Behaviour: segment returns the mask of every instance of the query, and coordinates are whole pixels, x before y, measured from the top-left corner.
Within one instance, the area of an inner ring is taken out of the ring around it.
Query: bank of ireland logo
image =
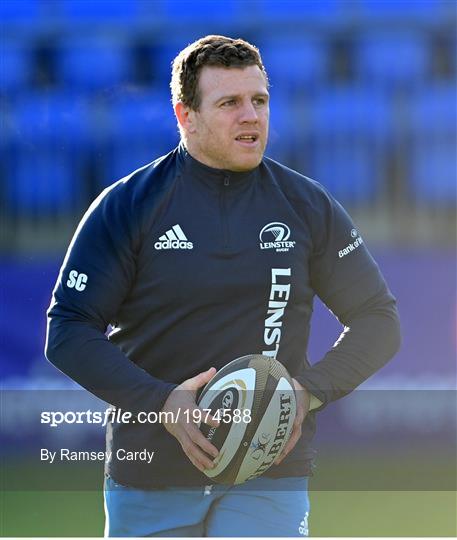
[[[264,226],[260,232],[259,236],[260,244],[260,249],[274,249],[278,252],[286,252],[295,247],[295,241],[290,241],[289,239],[291,232],[289,227],[285,224],[281,222],[271,222]]]

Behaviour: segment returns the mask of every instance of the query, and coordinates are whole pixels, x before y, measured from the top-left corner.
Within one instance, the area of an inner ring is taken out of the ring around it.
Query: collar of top
[[[209,181],[213,184],[220,185],[240,185],[253,180],[256,178],[259,167],[257,167],[249,171],[237,172],[221,169],[214,168],[204,164],[193,157],[188,151],[181,141],[178,147],[178,158],[187,173],[197,178]]]

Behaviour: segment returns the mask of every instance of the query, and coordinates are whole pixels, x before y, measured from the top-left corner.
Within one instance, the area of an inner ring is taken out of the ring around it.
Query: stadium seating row
[[[26,25],[44,25],[48,19],[54,23],[60,20],[74,24],[81,22],[117,21],[122,24],[139,22],[146,19],[151,21],[177,19],[199,23],[204,22],[213,22],[222,19],[227,25],[236,25],[246,18],[247,11],[262,23],[296,20],[303,23],[319,23],[326,26],[334,26],[345,22],[396,21],[406,20],[430,25],[445,22],[447,18],[455,16],[453,0],[397,0],[393,1],[377,0],[284,0],[280,2],[273,0],[227,0],[223,2],[208,0],[120,0],[113,1],[106,0],[4,0],[0,5],[0,18],[11,23]]]
[[[7,0],[0,1],[2,28],[0,97],[5,115],[0,150],[0,196],[12,214],[74,214],[107,184],[168,151],[179,140],[166,89],[170,76],[170,63],[184,44],[210,31],[251,38],[260,47],[272,87],[272,118],[268,154],[323,182],[343,203],[370,203],[384,193],[392,168],[402,169],[407,193],[426,204],[436,202],[445,205],[456,201],[456,95],[457,49],[453,27],[456,18],[455,0],[230,0],[223,2],[208,0]]]
[[[63,38],[47,44],[46,50],[48,77],[54,80],[58,86],[80,91],[98,91],[117,85],[135,82],[138,77],[166,85],[170,77],[171,62],[183,45],[183,37],[167,39],[159,43],[145,44],[141,49],[142,54],[139,63],[139,54],[134,41],[109,35],[98,34]],[[431,35],[418,29],[406,31],[373,31],[355,34],[347,41],[353,80],[386,88],[409,88],[423,83],[436,72],[437,61]],[[331,75],[337,53],[330,40],[315,36],[283,36],[263,37],[259,35],[257,42],[260,47],[267,70],[274,85],[293,89],[304,85],[308,88],[318,87],[327,82]],[[41,68],[36,46],[26,41],[6,40],[2,41],[2,92],[13,92],[33,86],[32,75]],[[455,75],[457,65],[454,47],[450,42],[441,50],[440,55],[447,53],[450,74]]]
[[[389,171],[387,165],[391,159],[400,159],[408,171],[410,194],[420,200],[448,204],[456,201],[456,183],[455,150],[457,143],[456,87],[452,84],[430,88],[408,100],[401,107],[387,99],[385,94],[351,87],[330,88],[309,103],[292,102],[287,96],[274,94],[272,98],[272,121],[268,154],[319,180],[341,200],[348,203],[368,203],[382,192]],[[178,142],[178,134],[171,108],[166,106],[169,95],[159,92],[152,91],[141,94],[132,94],[107,101],[102,105],[63,93],[31,94],[21,99],[6,112],[5,134],[0,147],[7,181],[5,199],[10,211],[26,213],[69,213],[88,203],[86,198],[95,195],[106,185],[170,150]],[[96,182],[89,193],[84,183],[92,179]],[[400,139],[409,141],[406,150],[398,146]]]

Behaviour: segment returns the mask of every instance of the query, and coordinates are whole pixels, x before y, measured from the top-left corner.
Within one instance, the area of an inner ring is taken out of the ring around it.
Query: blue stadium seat
[[[189,0],[161,0],[160,4],[163,15],[171,22],[176,23],[184,22],[195,24],[199,26],[211,22],[213,26],[222,24],[227,27],[231,27],[236,23],[241,21],[246,14],[245,10],[246,4],[237,0],[228,0],[221,2],[210,0],[199,0],[197,3]],[[208,33],[218,33],[218,30],[208,30]],[[155,9],[154,3],[151,1],[151,9]]]
[[[46,7],[46,2],[42,1],[40,2],[36,0],[23,0],[19,1],[15,0],[4,0],[0,2],[0,19],[3,24],[19,23],[24,24],[35,24],[43,9],[43,7]]]
[[[363,22],[374,23],[390,23],[407,22],[408,24],[415,23],[424,23],[432,25],[445,22],[455,16],[455,2],[452,0],[396,0],[392,1],[386,0],[354,0],[354,7],[357,11],[358,16]]]
[[[356,40],[356,47],[354,53],[354,61],[356,78],[363,84],[368,84],[389,89],[393,89],[401,87],[412,88],[425,81],[431,67],[432,57],[431,47],[427,35],[420,32],[369,31],[369,33],[363,34]]]
[[[122,40],[99,36],[80,36],[63,40],[57,50],[56,67],[58,79],[65,85],[73,90],[79,90],[83,89],[92,90],[106,89],[124,83],[128,83],[132,75],[132,66],[130,50]]]
[[[325,185],[337,199],[347,203],[363,203],[372,201],[379,192],[384,176],[384,160],[393,128],[390,104],[384,94],[375,94],[358,87],[338,87],[321,94],[309,104],[308,116],[304,122],[309,128],[310,144],[310,161],[306,165],[306,174]]]
[[[0,92],[9,92],[23,89],[29,81],[32,70],[32,62],[33,60],[30,47],[21,41],[14,41],[3,39],[1,46],[1,77]]]
[[[172,62],[177,55],[186,45],[201,36],[196,35],[193,37],[188,36],[187,38],[182,36],[180,38],[170,37],[170,39],[162,40],[152,44],[149,48],[149,57],[151,72],[154,82],[167,87],[171,78],[171,66]]]
[[[290,28],[294,23],[303,24],[333,26],[338,25],[352,17],[353,3],[341,0],[309,0],[305,1],[289,0],[275,1],[277,0],[261,0],[252,4],[260,20],[270,24],[286,23]]]
[[[302,103],[298,100],[292,99],[288,93],[272,89],[270,96],[270,122],[268,146],[266,152],[267,156],[281,162],[290,167],[294,167],[300,165],[296,161],[295,157],[298,153],[302,158],[305,147],[305,132],[298,119],[303,118],[303,108]]]
[[[453,84],[430,87],[420,95],[412,98],[410,102],[411,152],[411,195],[419,201],[454,206],[457,199],[457,87]]]
[[[106,155],[108,159],[105,165],[101,188],[108,185],[138,168],[171,151],[177,144],[179,139],[177,126],[168,93],[149,91],[135,96],[128,96],[113,103],[109,112],[109,126],[105,143]]]
[[[122,23],[132,22],[139,15],[141,4],[145,2],[141,0],[60,0],[59,8],[62,15],[73,23],[84,22],[103,22],[107,21],[112,22],[118,21]]]
[[[451,58],[451,71],[453,68],[455,74],[457,75],[457,35],[454,35],[452,40],[451,41],[450,45],[451,49],[450,48]]]
[[[44,95],[31,94],[18,101],[12,114],[12,122],[15,127],[11,143],[12,160],[9,164],[7,194],[7,201],[11,209],[18,213],[29,215],[55,215],[79,210],[82,194],[81,182],[85,166],[84,153],[90,139],[89,113],[85,104],[73,96],[52,93]]]
[[[272,86],[283,91],[290,89],[301,89],[306,88],[308,91],[319,86],[328,74],[330,58],[327,46],[321,39],[310,36],[303,37],[297,36],[277,36],[270,38],[266,38],[264,42],[260,36],[259,45],[262,55],[263,62],[268,73]]]

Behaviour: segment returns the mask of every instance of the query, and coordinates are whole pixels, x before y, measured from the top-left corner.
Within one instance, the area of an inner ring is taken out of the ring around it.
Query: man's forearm
[[[160,411],[169,394],[176,386],[153,377],[128,359],[118,347],[109,341],[103,333],[86,322],[68,321],[58,317],[50,321],[48,329],[48,337],[46,347],[46,358],[60,370],[99,398],[113,405],[136,414],[141,411]]]
[[[325,404],[340,398],[348,394],[387,363],[398,350],[400,343],[400,332],[399,321],[395,303],[392,301],[384,304],[368,305],[364,310],[360,310],[350,321],[346,321],[347,326],[335,345],[322,359],[296,378],[315,398]],[[314,401],[313,405],[319,407],[318,402]]]

